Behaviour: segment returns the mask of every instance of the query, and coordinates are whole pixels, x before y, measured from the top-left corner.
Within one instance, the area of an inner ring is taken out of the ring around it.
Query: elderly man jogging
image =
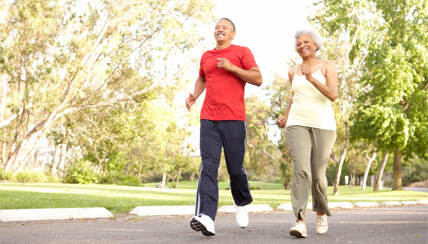
[[[217,43],[215,49],[204,52],[200,62],[199,76],[196,81],[194,90],[186,100],[186,106],[189,111],[201,94],[206,91],[205,98],[200,117],[200,151],[202,159],[196,197],[195,216],[191,219],[190,226],[196,231],[201,231],[204,236],[215,236],[214,223],[218,205],[218,185],[217,178],[222,149],[224,149],[225,160],[230,178],[230,186],[236,208],[236,219],[238,226],[245,228],[249,221],[245,206],[252,202],[252,197],[250,191],[247,174],[243,166],[244,155],[246,148],[246,116],[244,100],[245,84],[249,83],[253,85],[260,86],[263,82],[261,74],[253,55],[247,47],[233,45],[232,41],[236,34],[234,22],[226,18],[221,18],[215,26],[214,35]]]

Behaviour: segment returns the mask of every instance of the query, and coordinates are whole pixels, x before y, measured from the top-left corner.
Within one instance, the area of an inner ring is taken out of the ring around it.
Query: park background
[[[42,183],[88,183],[142,186],[155,182],[159,187],[180,187],[180,181],[197,181],[200,161],[198,154],[198,119],[202,96],[191,113],[185,111],[184,98],[192,91],[202,52],[214,47],[213,26],[220,17],[232,18],[238,28],[235,44],[247,46],[252,50],[262,71],[264,82],[261,88],[247,86],[246,97],[248,128],[248,145],[244,164],[251,181],[275,183],[289,190],[292,178],[292,162],[286,145],[285,132],[277,128],[275,121],[285,110],[291,95],[287,75],[288,68],[300,61],[293,48],[295,30],[312,25],[324,38],[324,46],[318,56],[336,62],[339,75],[338,99],[334,103],[338,137],[329,162],[327,177],[333,195],[339,195],[339,185],[370,185],[376,191],[383,187],[399,190],[410,183],[427,181],[428,175],[428,48],[428,6],[426,0],[314,1],[201,1],[197,0],[175,1],[136,1],[10,0],[0,2],[0,85],[1,89],[0,124],[0,177],[3,182]],[[227,183],[227,172],[223,159],[219,171],[219,180]]]

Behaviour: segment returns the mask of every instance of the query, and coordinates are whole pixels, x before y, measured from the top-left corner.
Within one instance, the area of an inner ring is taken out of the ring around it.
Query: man
[[[238,225],[243,228],[247,226],[249,221],[245,206],[252,202],[247,175],[243,166],[243,161],[246,148],[246,117],[244,99],[245,86],[247,82],[253,85],[260,86],[263,82],[260,70],[257,65],[251,52],[247,47],[232,45],[232,41],[236,34],[234,22],[226,18],[221,18],[215,26],[214,36],[216,40],[216,47],[212,50],[205,52],[201,57],[199,75],[196,81],[194,90],[185,101],[188,111],[205,89],[207,90],[200,117],[201,122],[200,133],[200,150],[202,159],[197,191],[195,215],[191,220],[190,225],[196,231],[202,231],[203,236],[215,236],[214,223],[218,205],[218,185],[217,178],[222,149],[223,147],[227,167],[230,178],[230,186],[236,209],[236,220]]]

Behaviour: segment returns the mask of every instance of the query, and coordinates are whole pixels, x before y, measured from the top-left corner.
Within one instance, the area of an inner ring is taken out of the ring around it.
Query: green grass
[[[49,208],[105,207],[113,213],[123,213],[131,210],[138,206],[177,205],[193,205],[195,202],[195,196],[196,182],[179,182],[179,189],[174,189],[170,188],[162,189],[153,188],[157,183],[144,185],[147,187],[137,187],[106,185],[49,184],[4,183],[0,185],[0,209],[24,209]],[[340,195],[336,196],[332,196],[333,188],[329,187],[328,194],[329,202],[350,202],[373,201],[379,202],[388,201],[404,201],[428,199],[428,193],[409,191],[393,191],[384,189],[377,192],[373,192],[373,188],[369,187],[363,192],[360,187],[353,187],[341,186],[339,191]],[[254,182],[249,182],[252,187],[259,186],[261,190],[253,190],[252,193],[254,200],[253,204],[268,204],[274,208],[278,207],[281,203],[290,203],[290,191],[284,190],[281,184]],[[220,196],[219,207],[223,205],[233,205],[233,200],[230,191],[225,189],[229,186],[229,182],[219,182]]]

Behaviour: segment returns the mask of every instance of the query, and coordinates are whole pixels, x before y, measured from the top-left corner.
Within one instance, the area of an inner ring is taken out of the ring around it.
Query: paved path
[[[329,218],[330,229],[326,235],[317,235],[315,231],[315,215],[312,211],[307,213],[308,239],[299,239],[289,236],[288,231],[293,224],[294,217],[291,212],[278,211],[267,213],[250,213],[250,225],[244,229],[238,228],[234,220],[235,214],[218,214],[216,221],[216,237],[205,237],[199,232],[193,231],[189,226],[190,216],[175,216],[161,217],[157,216],[143,217],[137,217],[133,215],[124,215],[111,219],[59,220],[18,222],[0,222],[0,244],[39,243],[167,243],[246,243],[289,243],[293,242],[322,244],[327,243],[404,243],[409,244],[428,243],[428,206],[402,206],[401,207],[343,210],[332,210],[333,216]]]

